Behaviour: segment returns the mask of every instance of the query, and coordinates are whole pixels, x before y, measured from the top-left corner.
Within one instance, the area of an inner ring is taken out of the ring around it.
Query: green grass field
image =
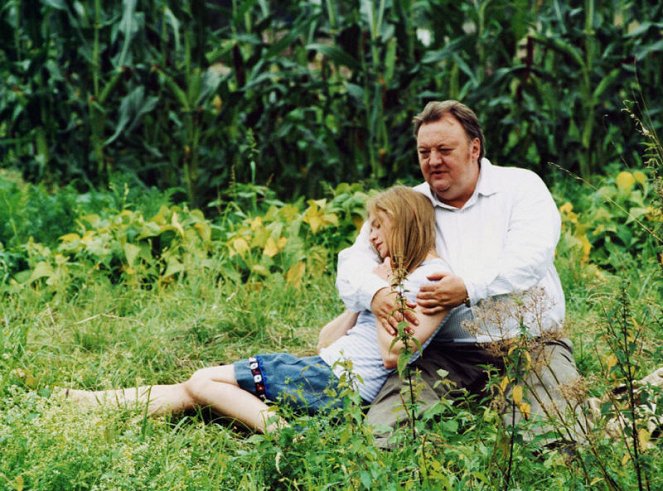
[[[211,222],[196,220],[182,208],[177,215],[187,247],[182,247],[165,229],[150,239],[151,249],[140,248],[147,239],[130,238],[131,227],[160,208],[136,201],[127,207],[133,215],[107,204],[98,213],[109,218],[107,225],[89,226],[95,237],[107,237],[107,248],[70,252],[71,237],[53,240],[48,251],[24,244],[0,250],[8,276],[2,287],[0,317],[0,489],[161,489],[504,489],[511,438],[490,400],[443,401],[419,422],[418,438],[403,430],[401,444],[393,451],[378,450],[368,429],[361,421],[362,411],[351,395],[340,412],[318,417],[286,415],[294,426],[271,435],[256,435],[204,411],[171,417],[147,418],[143,407],[82,410],[51,395],[52,386],[99,389],[182,381],[197,368],[236,360],[257,352],[287,351],[302,355],[314,353],[318,329],[342,309],[333,283],[333,268],[320,269],[320,250],[332,262],[338,233],[346,225],[352,228],[352,214],[342,215],[338,197],[329,200],[325,223],[321,206],[283,205],[270,212],[266,204],[245,216],[229,213]],[[596,215],[575,194],[575,217],[562,210],[565,226],[556,261],[567,295],[567,328],[576,350],[576,362],[587,381],[588,395],[599,396],[629,379],[622,369],[632,363],[631,378],[639,378],[661,364],[661,272],[655,239],[633,222],[627,225],[632,236],[641,238],[636,252],[614,246],[617,235],[610,235],[612,246],[599,243],[599,234],[588,235],[596,247],[587,258],[578,226]],[[634,457],[632,434],[628,429],[618,439],[608,437],[603,425],[615,415],[605,406],[590,445],[580,447],[573,459],[560,450],[546,449],[515,434],[509,489],[635,489],[661,489],[663,457],[657,432],[646,431],[646,417],[636,415],[640,452]],[[272,256],[269,240],[258,241],[263,226],[273,235],[286,214],[291,225],[300,220],[297,237],[277,229],[288,242]],[[241,230],[254,230],[243,256],[231,253]],[[192,242],[187,230],[206,230],[199,223],[208,223],[212,231],[208,242]],[[15,220],[30,201],[25,186],[11,209]],[[66,193],[61,191],[42,214],[57,214]],[[176,251],[180,271],[172,275],[165,274]],[[73,216],[89,213],[89,202],[76,204]],[[186,255],[202,248],[205,267]],[[661,391],[649,394],[660,418]],[[59,234],[82,233],[80,220]],[[568,191],[555,191],[561,207],[568,198]],[[658,226],[658,218],[641,215],[647,226]],[[315,209],[320,221],[314,234],[310,221]],[[602,205],[620,225],[619,211]],[[316,259],[295,252],[319,251]],[[296,275],[299,263],[307,265],[300,277]],[[618,345],[620,333],[626,335],[626,345]],[[122,245],[133,240],[136,250]],[[628,405],[621,406],[629,419]]]

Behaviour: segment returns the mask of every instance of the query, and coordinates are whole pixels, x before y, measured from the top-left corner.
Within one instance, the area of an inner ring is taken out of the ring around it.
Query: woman
[[[216,412],[242,422],[258,432],[272,431],[284,422],[269,418],[267,402],[277,400],[313,412],[340,403],[326,389],[335,387],[341,374],[347,370],[345,361],[351,362],[356,388],[365,402],[371,403],[396,363],[403,346],[383,329],[376,326],[376,320],[370,310],[358,313],[346,312],[321,329],[318,356],[298,357],[287,354],[260,355],[228,365],[208,367],[197,371],[184,383],[102,391],[66,390],[67,397],[76,402],[94,404],[114,403],[122,405],[133,402],[147,404],[150,415],[178,412],[197,407],[210,407]],[[407,273],[403,284],[408,300],[413,301],[420,286],[427,283],[426,275],[448,267],[435,253],[434,213],[430,201],[421,194],[403,186],[395,186],[375,196],[368,204],[368,217],[371,228],[370,241],[376,252],[383,260],[374,272],[387,281],[397,268]],[[424,316],[417,307],[415,311],[419,323],[413,335],[423,348],[432,337],[446,314],[442,312],[433,316]]]

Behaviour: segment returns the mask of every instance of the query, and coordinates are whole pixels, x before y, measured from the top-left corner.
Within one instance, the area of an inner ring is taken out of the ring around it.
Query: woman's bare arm
[[[356,323],[359,313],[347,310],[341,314],[324,326],[320,332],[317,348],[317,352],[319,353],[321,349],[330,345],[339,338],[347,333]]]
[[[426,315],[422,313],[422,308],[418,306],[413,310],[419,322],[418,326],[411,327],[413,330],[413,337],[417,339],[422,346],[435,332],[448,313],[446,309],[434,315]],[[404,345],[402,341],[394,342],[395,337],[388,333],[387,330],[377,325],[378,343],[384,364],[385,368],[390,369],[396,368],[399,355],[404,350]],[[417,346],[413,342],[411,345],[412,352],[417,352]]]

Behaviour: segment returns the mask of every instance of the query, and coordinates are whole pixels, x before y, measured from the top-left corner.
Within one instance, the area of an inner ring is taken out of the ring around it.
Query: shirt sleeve
[[[355,242],[352,246],[341,251],[338,256],[338,262],[336,284],[340,296],[347,309],[354,311],[371,310],[371,302],[376,292],[382,288],[389,287],[389,283],[373,273],[373,269],[379,262],[379,257],[369,244],[369,223],[365,222]]]
[[[547,187],[537,175],[528,171],[527,177],[516,184],[516,188],[512,190],[513,196],[512,206],[504,212],[510,212],[507,221],[507,230],[500,259],[472,278],[463,278],[472,304],[486,298],[526,290],[539,284],[553,266],[555,248],[559,239],[561,227],[561,219],[556,205]]]

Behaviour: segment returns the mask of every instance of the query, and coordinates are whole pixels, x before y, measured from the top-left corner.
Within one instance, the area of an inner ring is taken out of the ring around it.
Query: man
[[[525,417],[558,415],[569,407],[560,388],[579,379],[573,359],[570,342],[552,335],[560,331],[565,311],[563,290],[553,263],[555,249],[560,233],[560,216],[550,193],[541,179],[529,170],[493,166],[484,156],[484,139],[477,117],[471,109],[456,101],[430,102],[413,121],[419,162],[425,182],[414,188],[430,199],[436,211],[437,253],[448,262],[451,268],[428,277],[432,284],[421,288],[416,302],[430,315],[444,308],[453,308],[436,337],[416,365],[425,384],[418,403],[423,410],[449,393],[449,384],[439,384],[438,370],[443,368],[457,388],[480,393],[487,380],[484,365],[504,369],[504,356],[525,327],[528,337],[540,340],[531,357],[535,359],[523,377],[531,410],[523,411]],[[347,309],[357,311],[369,307],[387,330],[393,334],[399,318],[394,314],[394,296],[388,283],[370,272],[378,258],[368,245],[366,224],[354,245],[339,254],[337,286]],[[401,383],[397,374],[392,374],[366,415],[369,424],[394,427],[405,418],[400,395]],[[537,299],[533,307],[524,300],[509,302],[525,291],[534,292],[529,297]],[[505,412],[506,423],[513,424],[523,417],[519,406],[514,420],[511,411]],[[557,438],[576,440],[576,436],[567,430]],[[493,316],[488,305],[498,312]]]

